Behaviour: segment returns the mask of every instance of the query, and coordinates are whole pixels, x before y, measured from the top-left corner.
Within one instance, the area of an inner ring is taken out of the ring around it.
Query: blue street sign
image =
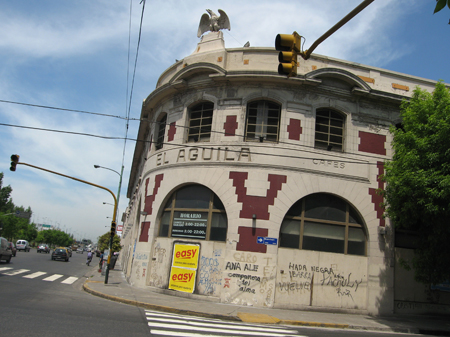
[[[277,245],[277,238],[263,237],[257,237],[257,243],[261,244],[272,245]]]

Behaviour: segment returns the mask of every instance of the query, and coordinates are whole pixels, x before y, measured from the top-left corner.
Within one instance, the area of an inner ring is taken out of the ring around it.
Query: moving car
[[[15,243],[9,242],[9,246],[11,250],[12,254],[12,256],[16,257],[14,256],[16,256],[17,250],[14,244]]]
[[[38,246],[37,251],[39,253],[43,252],[46,253],[50,253],[50,249],[47,244],[42,244]]]
[[[9,245],[9,241],[2,237],[0,237],[0,261],[3,260],[7,262],[5,263],[10,263],[12,255],[11,249],[10,249]]]
[[[58,259],[63,260],[67,262],[69,261],[69,255],[65,247],[59,247],[57,249],[56,247],[52,253],[51,258],[52,260],[56,260]]]
[[[78,250],[77,248],[76,253],[82,253],[83,254],[84,253],[84,249],[82,247],[78,247]]]
[[[23,240],[18,240],[16,243],[16,248],[18,251],[21,250],[28,252],[30,251],[30,246],[28,242],[29,241]]]

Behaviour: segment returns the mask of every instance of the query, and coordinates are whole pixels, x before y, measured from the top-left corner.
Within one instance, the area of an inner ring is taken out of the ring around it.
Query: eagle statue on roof
[[[218,11],[221,16],[217,16],[211,9],[205,9],[209,14],[204,13],[201,18],[198,30],[197,36],[200,37],[206,32],[210,31],[214,32],[218,32],[219,30],[226,29],[230,30],[231,27],[229,19],[227,15],[223,10],[219,9]]]

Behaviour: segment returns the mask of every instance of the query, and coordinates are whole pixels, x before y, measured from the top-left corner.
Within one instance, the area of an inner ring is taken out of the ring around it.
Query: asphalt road
[[[81,286],[86,279],[85,275],[94,268],[99,259],[95,256],[90,267],[85,264],[87,254],[74,253],[69,262],[59,261],[51,261],[50,254],[38,253],[35,248],[28,252],[19,252],[12,259],[10,264],[0,263],[0,336],[78,336],[146,336],[150,335],[144,311],[139,308],[105,300],[91,295],[83,291]],[[55,280],[56,275],[62,275]]]

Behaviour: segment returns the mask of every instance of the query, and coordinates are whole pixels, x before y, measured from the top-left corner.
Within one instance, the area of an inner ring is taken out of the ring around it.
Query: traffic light
[[[11,165],[10,170],[12,171],[16,171],[16,167],[19,161],[20,156],[16,154],[13,154],[11,157]]]
[[[278,59],[280,63],[278,67],[278,73],[281,75],[285,75],[288,77],[293,77],[297,76],[297,56],[300,51],[300,46],[301,36],[297,32],[293,32],[291,35],[287,34],[277,34],[275,42],[275,49],[280,51]]]
[[[111,225],[110,232],[111,237],[114,237],[116,232],[116,222],[112,221]]]

